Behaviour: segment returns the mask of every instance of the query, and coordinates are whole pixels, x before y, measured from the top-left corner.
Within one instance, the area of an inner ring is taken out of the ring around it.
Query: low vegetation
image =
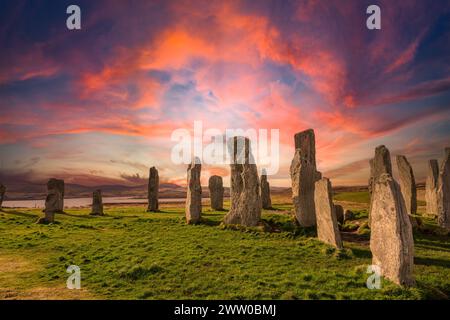
[[[0,298],[22,298],[147,299],[447,299],[450,295],[450,242],[448,236],[433,232],[434,222],[430,219],[424,219],[422,229],[428,232],[415,232],[415,275],[418,283],[416,288],[401,288],[385,280],[380,290],[370,290],[366,287],[367,267],[371,262],[371,254],[368,245],[367,210],[356,211],[356,218],[343,226],[355,225],[343,233],[345,250],[339,251],[315,240],[315,230],[300,228],[289,213],[290,205],[281,202],[273,204],[276,210],[263,211],[264,228],[238,229],[225,227],[220,223],[226,212],[204,211],[202,223],[195,225],[186,225],[184,221],[184,208],[180,206],[163,206],[160,213],[147,213],[144,206],[107,206],[104,217],[88,216],[89,209],[75,209],[56,215],[57,223],[49,225],[38,225],[34,223],[42,213],[35,209],[23,210],[5,209],[0,216]],[[67,267],[73,264],[81,267],[82,289],[74,297],[75,290],[65,289]],[[352,201],[366,197],[351,194]]]

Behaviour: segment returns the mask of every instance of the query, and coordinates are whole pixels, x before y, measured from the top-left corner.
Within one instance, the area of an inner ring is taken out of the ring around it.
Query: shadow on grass
[[[450,249],[448,245],[443,244],[439,244],[431,242],[422,242],[414,244],[417,249],[418,248],[425,250],[432,250],[439,251],[450,252]]]
[[[35,218],[33,219],[39,218],[39,216],[38,214],[34,214],[26,213],[14,210],[9,211],[11,210],[5,211],[6,210],[1,210],[2,213],[14,215],[30,218]]]
[[[450,242],[448,236],[428,235],[414,233],[415,238],[416,246],[420,247],[422,246],[425,248],[429,248],[437,250],[446,249],[446,250],[450,250]]]
[[[272,208],[266,208],[262,210],[268,211],[271,212],[269,211],[282,212],[290,212],[290,209],[282,208],[270,207]]]
[[[206,219],[202,217],[201,221],[197,224],[201,224],[209,226],[219,226],[221,224],[222,220],[216,220]]]
[[[94,218],[95,216],[88,214],[84,215],[70,214],[72,213],[62,212],[57,212],[59,213],[55,213],[55,217],[59,216],[57,215],[62,215],[67,216],[79,218],[86,219]]]
[[[202,213],[202,216],[206,216],[217,217],[224,216],[224,214],[226,211],[221,212],[217,211],[212,211],[208,213]]]
[[[372,258],[372,255],[370,251],[371,250],[359,248],[353,247],[351,249],[353,253],[354,256],[358,258]]]
[[[428,266],[439,266],[443,267],[450,268],[450,261],[448,260],[444,260],[440,259],[430,258],[414,257],[414,263],[417,264]]]

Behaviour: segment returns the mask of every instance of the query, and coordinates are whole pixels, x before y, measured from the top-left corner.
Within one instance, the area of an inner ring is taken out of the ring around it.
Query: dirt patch
[[[89,293],[86,289],[74,290],[67,289],[64,285],[64,283],[59,286],[38,286],[27,288],[26,285],[26,280],[33,272],[37,272],[38,269],[32,261],[20,256],[14,256],[9,255],[5,256],[0,256],[0,300],[14,300],[18,299],[29,300],[69,300],[94,299],[94,296]]]
[[[76,290],[76,289],[71,290],[63,287],[37,287],[23,290],[8,288],[0,288],[0,299],[3,300],[90,300],[95,298],[85,289]]]

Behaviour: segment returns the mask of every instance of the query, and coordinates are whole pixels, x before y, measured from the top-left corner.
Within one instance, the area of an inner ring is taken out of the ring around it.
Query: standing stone
[[[332,189],[330,181],[326,178],[323,178],[315,183],[315,191],[314,195],[316,212],[317,232],[319,240],[329,244],[339,249],[343,249],[343,246],[339,230],[335,209],[332,200]]]
[[[428,161],[428,170],[425,189],[426,213],[429,215],[437,216],[438,212],[438,190],[439,170],[438,161],[434,159]]]
[[[159,178],[158,171],[155,167],[151,167],[149,171],[148,192],[148,205],[147,212],[157,212],[159,209],[159,205],[158,201],[159,195]]]
[[[0,184],[0,209],[2,209],[2,205],[4,198],[4,196],[6,191],[6,187],[2,184]]]
[[[382,174],[386,173],[392,176],[392,167],[389,150],[383,145],[381,145],[375,148],[375,157],[371,160],[370,165],[371,169],[371,173],[372,193],[369,206],[368,223],[370,227],[371,224],[372,202],[373,194],[374,190],[374,186],[379,178],[380,178]]]
[[[92,211],[90,214],[93,215],[98,215],[102,216],[104,215],[103,210],[102,195],[101,190],[97,190],[93,192],[93,196]]]
[[[375,156],[373,160],[373,176],[376,184],[376,180],[381,177],[382,174],[386,173],[392,176],[392,167],[389,150],[383,145],[379,145],[375,150]]]
[[[186,220],[188,224],[197,223],[200,221],[201,217],[202,205],[201,200],[202,190],[200,177],[201,175],[201,166],[200,159],[196,157],[193,163],[189,164],[187,171],[187,188],[186,211]]]
[[[272,209],[272,206],[270,192],[270,185],[267,179],[267,174],[265,169],[263,169],[262,172],[261,179],[260,184],[261,182],[261,194],[262,208],[265,209]]]
[[[382,275],[397,284],[407,286],[414,285],[413,268],[414,246],[412,228],[403,198],[401,194],[400,188],[391,175],[387,173],[383,173],[375,180],[372,204],[372,209],[370,247],[372,254],[372,264],[380,267]]]
[[[295,134],[294,138],[295,142],[295,154],[290,167],[290,173],[292,184],[292,196],[296,218],[300,224],[305,227],[315,226],[316,222],[314,196],[314,190],[315,182],[321,179],[321,173],[317,171],[316,167],[315,150],[315,137],[313,129],[311,129]]]
[[[227,146],[232,160],[230,165],[231,169],[231,186],[230,190],[231,204],[230,210],[224,218],[224,224],[239,224],[247,227],[256,226],[260,223],[261,215],[261,209],[262,205],[260,195],[260,187],[257,169],[251,150],[250,141],[248,138],[240,137],[233,137],[227,141]]]
[[[410,220],[413,227],[417,227],[417,223],[415,217],[411,216],[416,214],[417,210],[417,200],[416,185],[414,176],[412,168],[405,156],[399,154],[396,158],[399,174],[399,183],[401,191],[406,207],[407,212],[410,216]]]
[[[337,220],[339,224],[343,225],[344,221],[344,210],[342,206],[340,205],[334,205],[335,209],[335,213]]]
[[[54,217],[55,213],[62,213],[64,206],[64,181],[52,178],[48,181],[47,186],[48,193],[45,202],[45,209],[42,211],[46,214],[44,217],[39,219],[37,223],[50,223],[54,222]]]
[[[438,182],[438,224],[445,229],[450,230],[450,148],[445,148],[445,157],[440,170]]]
[[[219,211],[223,210],[223,202],[224,192],[223,181],[222,177],[215,175],[214,175],[209,178],[208,188],[209,187],[210,198],[211,204],[211,209]]]
[[[374,184],[374,159],[370,159],[369,163],[370,169],[370,176],[368,182],[369,203],[368,219],[368,223],[370,226],[370,215],[372,203],[371,198],[372,200],[372,196]]]

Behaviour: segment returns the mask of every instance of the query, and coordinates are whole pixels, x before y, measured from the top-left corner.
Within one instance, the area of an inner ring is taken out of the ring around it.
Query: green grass
[[[334,196],[334,200],[341,201],[347,201],[351,202],[368,204],[370,201],[370,197],[368,192],[364,192],[346,192],[336,193]]]
[[[5,209],[0,215],[0,257],[15,257],[30,262],[31,270],[6,277],[0,287],[21,291],[39,287],[65,286],[67,277],[66,268],[73,263],[81,268],[82,280],[81,284],[93,297],[101,299],[416,299],[447,298],[450,294],[450,245],[448,236],[440,236],[432,234],[415,234],[415,272],[417,287],[408,289],[399,287],[385,280],[381,290],[370,290],[365,287],[367,266],[371,263],[371,253],[366,243],[345,242],[345,251],[338,251],[315,240],[315,230],[299,228],[289,215],[266,211],[263,215],[264,222],[278,232],[266,232],[256,229],[234,230],[220,226],[224,213],[205,210],[202,223],[197,225],[185,225],[183,208],[169,208],[160,213],[146,213],[143,207],[117,207],[107,208],[105,217],[88,216],[89,209],[68,210],[68,214],[56,215],[57,223],[49,225],[38,225],[34,223],[41,212],[32,209],[17,211]]]

